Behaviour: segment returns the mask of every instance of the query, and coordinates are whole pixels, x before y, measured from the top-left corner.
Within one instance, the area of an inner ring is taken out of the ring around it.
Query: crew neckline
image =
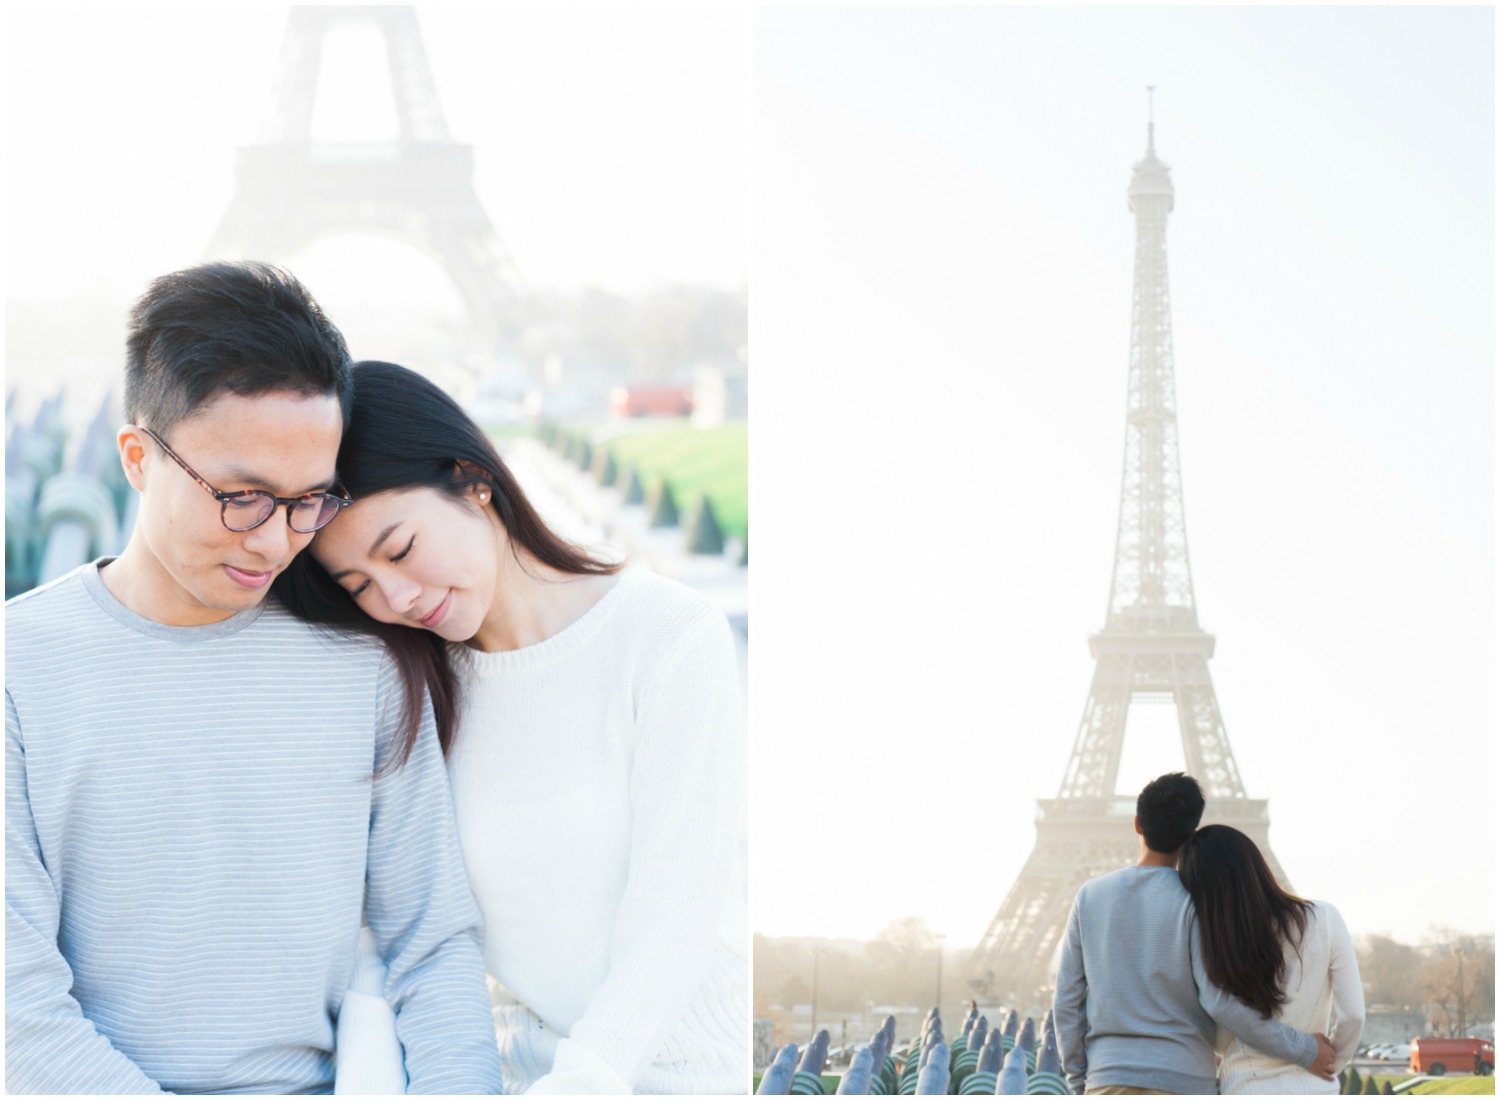
[[[178,643],[197,643],[229,637],[240,632],[258,620],[271,598],[269,594],[254,606],[214,623],[186,626],[164,624],[141,615],[127,607],[110,592],[100,576],[100,569],[117,559],[113,555],[97,559],[81,568],[82,585],[101,610],[126,628],[145,636]]]
[[[513,650],[483,651],[461,643],[450,643],[448,648],[457,665],[467,668],[477,679],[538,670],[558,663],[596,637],[624,600],[628,592],[636,587],[645,573],[639,570],[628,569],[618,574],[615,583],[584,613],[557,633],[539,642]]]

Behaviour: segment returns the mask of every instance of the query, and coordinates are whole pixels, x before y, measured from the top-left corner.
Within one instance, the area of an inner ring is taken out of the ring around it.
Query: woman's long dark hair
[[[547,566],[569,574],[608,574],[621,566],[598,559],[552,532],[539,516],[483,431],[444,390],[414,371],[389,363],[369,361],[353,365],[353,412],[338,453],[339,478],[356,501],[387,491],[430,488],[460,500],[481,484],[490,487],[493,506],[510,539],[512,553],[521,548]],[[273,582],[273,591],[293,614],[307,621],[363,632],[381,638],[395,663],[405,687],[400,742],[377,774],[400,768],[409,755],[420,728],[424,688],[431,699],[440,744],[446,757],[456,738],[458,687],[444,639],[427,630],[379,622],[364,614],[347,591],[332,580],[310,553],[304,552]]]
[[[1208,825],[1195,832],[1178,852],[1178,875],[1191,896],[1202,931],[1205,968],[1210,981],[1269,1018],[1285,1000],[1286,961],[1283,947],[1289,943],[1299,950],[1312,903],[1282,889],[1255,843],[1240,830],[1224,825]]]

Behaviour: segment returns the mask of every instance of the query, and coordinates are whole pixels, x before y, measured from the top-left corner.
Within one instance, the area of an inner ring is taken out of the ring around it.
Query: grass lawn
[[[1493,1095],[1495,1091],[1494,1077],[1467,1076],[1447,1078],[1440,1081],[1428,1081],[1413,1087],[1408,1092],[1418,1094],[1474,1095]]]
[[[745,540],[748,527],[748,427],[744,421],[707,429],[694,429],[686,420],[664,424],[656,422],[640,431],[623,433],[599,445],[612,453],[617,466],[635,466],[648,493],[656,479],[665,477],[669,481],[678,507],[685,514],[696,507],[702,495],[707,494],[724,534]]]
[[[1402,1095],[1430,1095],[1434,1094],[1453,1095],[1491,1095],[1495,1094],[1494,1077],[1469,1076],[1453,1076],[1423,1082],[1405,1091]],[[1373,1075],[1378,1088],[1388,1081],[1393,1089],[1412,1075],[1408,1073],[1399,1075]]]

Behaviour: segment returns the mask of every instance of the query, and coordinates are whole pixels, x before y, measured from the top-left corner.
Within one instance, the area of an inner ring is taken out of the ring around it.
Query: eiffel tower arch
[[[1234,825],[1255,840],[1283,885],[1288,881],[1269,846],[1266,801],[1247,798],[1225,731],[1208,666],[1216,639],[1198,625],[1191,577],[1179,461],[1165,228],[1175,197],[1168,166],[1155,155],[1153,123],[1149,123],[1147,155],[1135,165],[1128,195],[1137,230],[1123,475],[1111,590],[1104,629],[1088,638],[1096,668],[1058,797],[1038,802],[1036,844],[973,955],[969,975],[975,988],[1008,1003],[1038,1003],[1053,978],[1052,961],[1078,888],[1089,878],[1137,862],[1140,848],[1132,826],[1136,796],[1115,794],[1130,704],[1173,703],[1187,769],[1202,785],[1207,803],[1203,822]]]
[[[451,140],[434,85],[412,6],[291,6],[268,118],[256,142],[237,149],[234,193],[206,251],[207,259],[248,258],[281,261],[319,239],[344,232],[365,232],[395,239],[428,254],[447,272],[466,308],[469,330],[465,336],[477,362],[490,362],[517,337],[522,280],[473,187],[473,147]],[[324,46],[331,27],[356,22],[375,26],[384,40],[399,130],[394,142],[335,142],[314,140],[311,129]]]

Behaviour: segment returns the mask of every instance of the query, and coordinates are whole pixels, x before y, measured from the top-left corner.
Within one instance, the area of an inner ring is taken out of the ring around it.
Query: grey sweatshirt
[[[320,632],[297,620],[272,599],[213,625],[178,627],[151,622],[126,609],[106,590],[95,562],[6,604],[6,1085],[11,1092],[75,1093],[234,1092],[306,1093],[332,1090],[335,1021],[354,966],[362,907],[391,974],[386,989],[405,1051],[411,1093],[498,1092],[500,1069],[478,940],[478,913],[464,875],[444,768],[428,707],[411,761],[393,774],[369,778],[394,742],[403,697],[392,664],[374,639]]]
[[[1080,889],[1071,911],[1063,945],[1054,1001],[1055,1024],[1065,1072],[1073,1092],[1110,1085],[1157,1089],[1180,1094],[1216,1094],[1214,1040],[1216,1022],[1258,1050],[1307,1068],[1317,1059],[1316,1039],[1263,1016],[1208,982],[1191,901],[1174,868],[1134,866],[1094,878]]]

